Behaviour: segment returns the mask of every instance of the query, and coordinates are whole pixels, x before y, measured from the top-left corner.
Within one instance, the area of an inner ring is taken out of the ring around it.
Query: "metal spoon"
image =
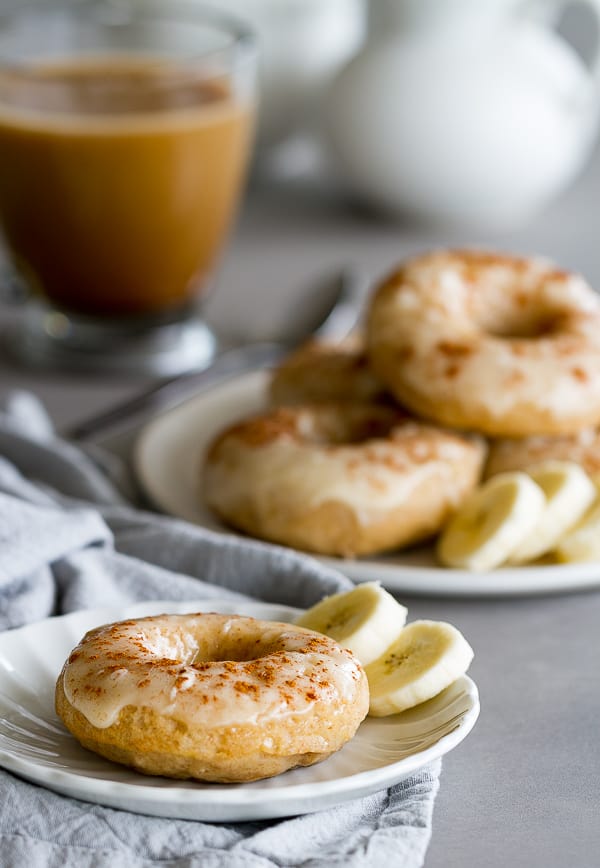
[[[318,304],[315,308],[303,309],[303,314],[296,317],[287,335],[279,340],[262,340],[236,346],[221,353],[207,369],[162,380],[129,399],[111,408],[72,426],[61,433],[63,437],[82,442],[115,425],[123,422],[140,413],[158,410],[177,403],[213,380],[245,371],[269,366],[275,363],[296,346],[311,336],[325,339],[338,340],[348,335],[355,327],[359,319],[366,290],[366,279],[355,269],[345,269],[324,283],[318,294]]]

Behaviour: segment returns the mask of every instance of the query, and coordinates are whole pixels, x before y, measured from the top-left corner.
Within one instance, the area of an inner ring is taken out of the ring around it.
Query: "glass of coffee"
[[[252,138],[255,90],[256,56],[253,35],[231,17],[179,0],[52,0],[32,4],[20,0],[0,17],[0,226],[8,259],[28,290],[20,333],[11,339],[21,356],[34,363],[66,365],[72,369],[97,369],[170,375],[207,365],[215,352],[215,340],[200,313],[241,196]]]

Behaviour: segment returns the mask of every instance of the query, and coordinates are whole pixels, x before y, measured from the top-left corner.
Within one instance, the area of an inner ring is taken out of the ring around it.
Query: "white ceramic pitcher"
[[[588,65],[553,27],[568,0],[371,0],[370,35],[363,49],[337,77],[329,94],[326,123],[334,156],[350,187],[386,210],[415,213],[429,219],[494,228],[512,228],[528,220],[569,185],[583,165],[594,144],[600,105],[600,50]],[[600,0],[586,1],[600,23]]]

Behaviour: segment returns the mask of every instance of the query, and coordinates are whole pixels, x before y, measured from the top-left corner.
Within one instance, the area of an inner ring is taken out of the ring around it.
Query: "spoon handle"
[[[185,398],[192,392],[214,380],[245,371],[270,366],[283,356],[287,349],[285,345],[271,342],[257,342],[225,351],[217,357],[210,367],[203,370],[164,379],[132,397],[105,411],[61,431],[63,437],[76,441],[84,441],[100,432],[141,413],[164,408],[167,404],[172,405]]]
[[[226,376],[273,365],[295,346],[310,336],[327,340],[341,340],[353,331],[360,317],[367,284],[366,275],[354,268],[344,268],[336,277],[335,281],[328,280],[327,293],[323,292],[317,315],[311,310],[310,322],[299,321],[295,333],[284,341],[261,340],[240,345],[222,352],[208,368],[162,380],[114,407],[63,430],[62,436],[75,441],[84,441],[114,425],[143,412],[160,410],[183,400],[200,387]]]

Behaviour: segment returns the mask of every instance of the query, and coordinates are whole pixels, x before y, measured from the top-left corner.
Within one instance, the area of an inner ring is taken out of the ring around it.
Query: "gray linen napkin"
[[[37,400],[27,393],[10,393],[0,406],[0,630],[73,610],[156,599],[186,600],[242,595],[290,605],[309,606],[324,595],[351,587],[350,580],[309,558],[281,548],[212,533],[189,524],[135,509],[122,493],[127,490],[126,470],[104,455],[102,461],[55,437],[47,415]],[[422,865],[431,832],[431,819],[440,770],[439,761],[391,789],[317,813],[271,822],[214,824],[147,817],[66,798],[0,770],[0,866],[38,868],[147,868],[151,865],[268,868],[272,866],[392,866],[412,868]],[[110,479],[120,476],[120,486]]]

